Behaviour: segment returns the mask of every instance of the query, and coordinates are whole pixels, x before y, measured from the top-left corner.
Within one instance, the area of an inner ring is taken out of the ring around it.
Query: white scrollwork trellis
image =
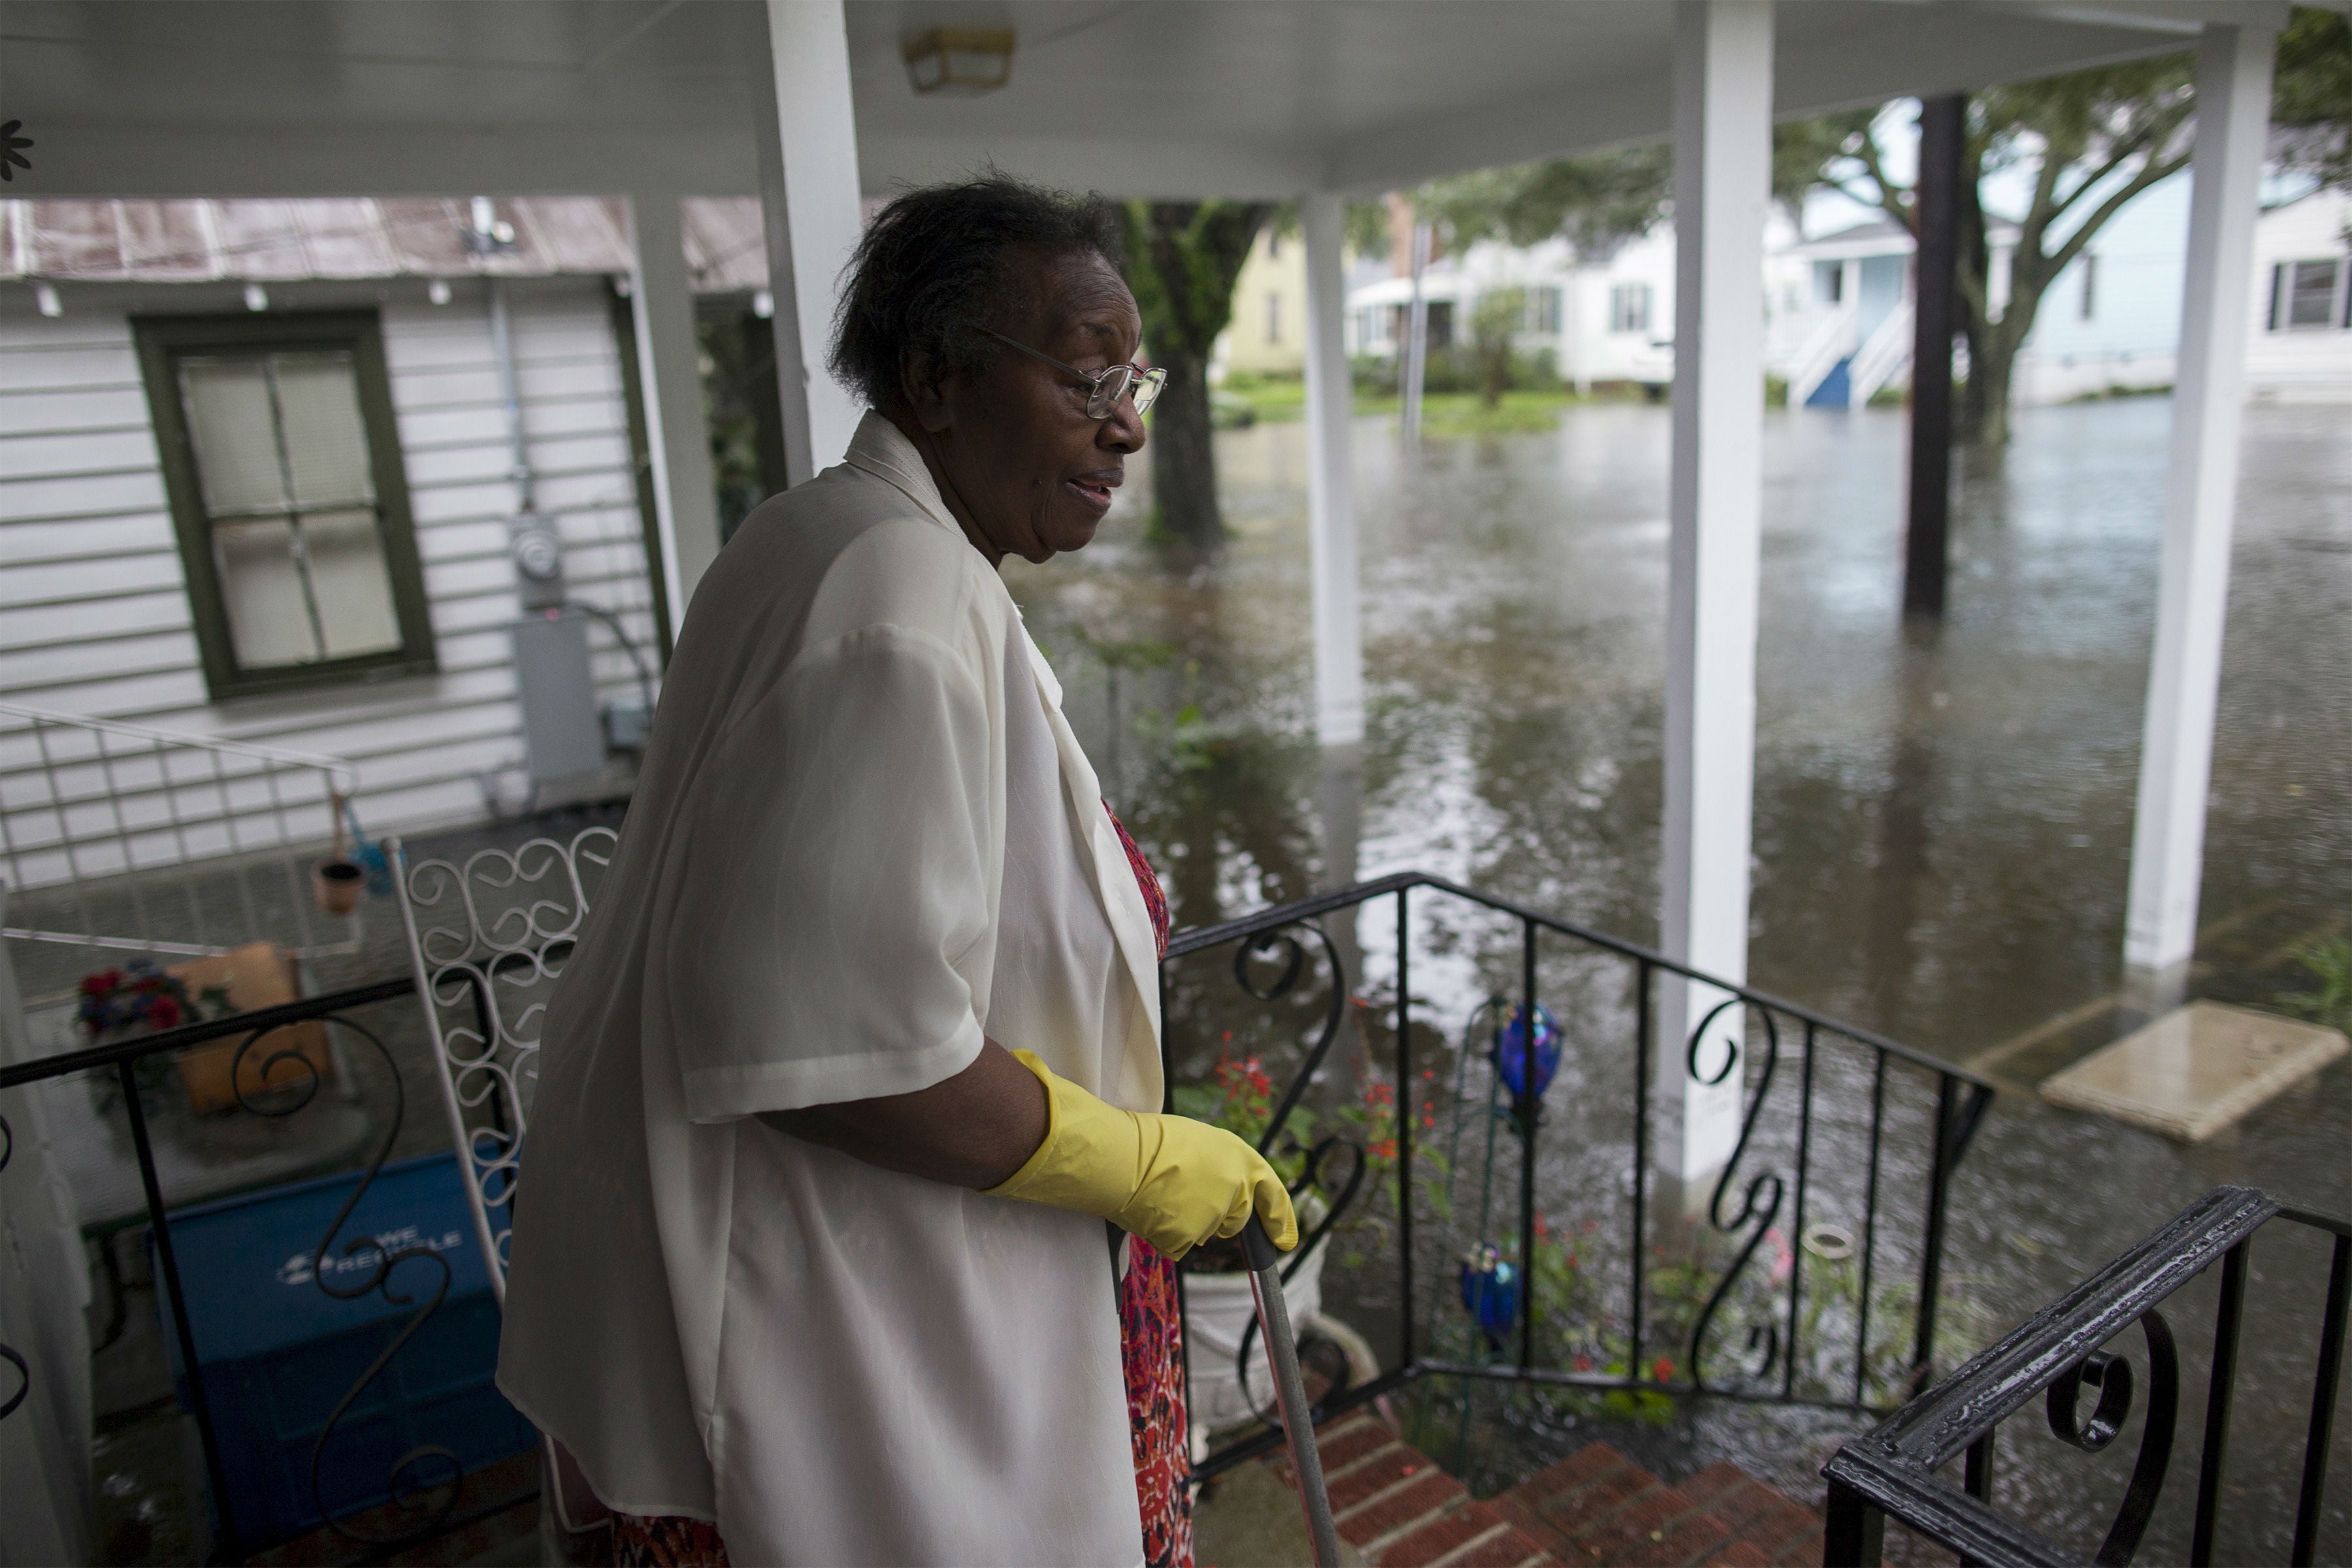
[[[537,1055],[548,996],[587,917],[590,883],[610,864],[618,837],[614,829],[588,827],[565,842],[535,838],[512,850],[484,848],[457,862],[435,858],[411,864],[397,839],[388,843],[407,942],[453,1140],[465,1153],[468,1201],[497,1296],[503,1302],[511,1208],[538,1069]]]

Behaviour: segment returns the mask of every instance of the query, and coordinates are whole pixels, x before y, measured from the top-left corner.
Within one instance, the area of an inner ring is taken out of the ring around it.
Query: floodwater
[[[1889,411],[1773,413],[1768,425],[1751,973],[1756,984],[2007,1085],[1956,1176],[1937,1348],[1940,1369],[2032,1312],[2219,1183],[2250,1183],[2311,1209],[2352,1214],[2352,1063],[2340,1065],[2194,1150],[2038,1100],[2033,1082],[2114,1037],[2136,1004],[2118,996],[2123,907],[2169,428],[2168,405],[2155,398],[2024,412],[2006,461],[1964,473],[1949,616],[1934,637],[1906,637],[1898,623],[1904,424]],[[1370,733],[1358,756],[1326,756],[1313,740],[1303,426],[1270,425],[1218,437],[1231,544],[1213,563],[1173,562],[1145,542],[1148,462],[1087,552],[1006,574],[1055,667],[1111,801],[1164,876],[1179,927],[1202,926],[1328,887],[1417,867],[1640,942],[1655,934],[1668,417],[1654,406],[1589,405],[1549,434],[1430,440],[1419,475],[1402,469],[1391,420],[1357,428]],[[2352,921],[2352,408],[2249,410],[2195,992],[2268,1006],[2313,984],[2284,953]],[[1730,1249],[1653,1179],[1649,1321],[1634,1344],[1617,1298],[1628,1270],[1633,1016],[1624,965],[1550,937],[1538,953],[1540,992],[1569,1039],[1538,1139],[1537,1205],[1576,1263],[1540,1327],[1543,1364],[1685,1358],[1695,1261],[1719,1269]],[[1518,926],[1420,894],[1411,907],[1418,1145],[1412,1314],[1424,1352],[1480,1360],[1453,1277],[1465,1247],[1512,1231],[1519,1167],[1486,1112],[1491,1075],[1465,1044],[1480,998],[1518,987]],[[1671,1478],[1725,1457],[1809,1500],[1828,1453],[1868,1421],[1805,1406],[1536,1397],[1429,1380],[1392,1402],[1432,1453],[1490,1492],[1601,1436]],[[1856,1263],[1789,1247],[1821,1224],[1865,1237],[1871,1058],[1823,1037],[1801,1224],[1794,1185],[1709,1345],[1708,1381],[1733,1384],[1782,1282],[1804,1301],[1810,1338],[1771,1377],[1816,1400],[1852,1394]],[[2284,1560],[2326,1258],[2275,1226],[2259,1240],[2224,1501],[2226,1560]],[[152,1310],[139,1297],[121,1342],[97,1358],[110,1562],[178,1560],[187,1511]],[[1864,1384],[1882,1401],[1907,1357],[1933,1079],[1901,1068],[1889,1074]],[[1179,1081],[1206,1081],[1219,1055],[1263,1053],[1278,1074],[1320,1028],[1330,984],[1320,957],[1280,1003],[1254,1002],[1218,952],[1171,965],[1170,1017]],[[1995,1500],[2089,1557],[2122,1490],[2144,1417],[2098,1457],[2057,1448],[2032,1404],[2002,1427]],[[1318,1110],[1375,1085],[1390,1058],[1396,921],[1387,903],[1324,925],[1364,1007],[1344,1019]],[[1361,1201],[1330,1247],[1324,1305],[1391,1365],[1400,1332],[1391,1199]],[[2214,1294],[2208,1278],[2168,1306],[2186,1384],[2173,1471],[2140,1561],[2182,1561]],[[418,1015],[404,999],[359,1015],[392,1046],[409,1108],[393,1157],[446,1146]],[[1759,1171],[1795,1175],[1800,1042],[1784,1036],[1780,1068],[1725,1213]],[[389,904],[371,901],[360,952],[317,965],[322,987],[398,973],[406,963]],[[2320,1561],[2352,1553],[2352,1419],[2342,1419]],[[551,826],[540,822],[416,847],[448,854]],[[388,1107],[392,1086],[358,1053],[362,1100]],[[1761,1087],[1762,1040],[1749,1029],[1748,1092]]]
[[[2352,1064],[2341,1064],[2197,1149],[2040,1102],[2032,1086],[2146,1015],[2119,990],[2124,904],[2169,439],[2169,402],[2148,398],[2024,411],[2004,459],[1964,454],[1948,616],[1926,635],[1899,624],[1905,421],[1897,411],[1773,412],[1767,431],[1750,977],[1757,985],[1993,1077],[2005,1088],[1955,1180],[1940,1367],[2033,1311],[2219,1183],[2251,1183],[2299,1205],[2352,1215]],[[1392,420],[1360,421],[1356,443],[1370,730],[1360,757],[1326,756],[1314,745],[1303,426],[1266,425],[1218,438],[1230,545],[1211,563],[1173,561],[1146,542],[1147,462],[1087,552],[1007,575],[1056,668],[1108,795],[1167,881],[1180,929],[1402,868],[1423,868],[1640,942],[1655,935],[1669,421],[1663,407],[1573,407],[1552,434],[1430,439],[1417,476],[1402,463]],[[2248,410],[2194,994],[2267,1006],[2315,984],[2288,953],[2352,921],[2352,408]],[[1445,1404],[1434,1426],[1475,1434],[1454,1459],[1489,1489],[1603,1434],[1674,1475],[1727,1456],[1802,1497],[1853,1418],[1704,1402],[1629,1425],[1598,1409],[1486,1392],[1472,1424]],[[1570,1039],[1538,1156],[1539,1203],[1587,1231],[1590,1270],[1626,1216],[1631,1017],[1622,971],[1547,941],[1540,982]],[[2225,1542],[2283,1559],[2310,1383],[2325,1252],[2273,1226],[2262,1242],[2224,1502]],[[1415,907],[1412,956],[1430,1141],[1454,1142],[1457,1179],[1516,1185],[1514,1156],[1480,1161],[1482,1080],[1450,1094],[1471,1009],[1486,993],[1517,991],[1518,928],[1426,900]],[[2096,1458],[2055,1449],[2032,1405],[2003,1427],[1995,1499],[2089,1553],[2120,1495],[2138,1426]],[[1231,985],[1223,954],[1192,961],[1171,989],[1178,1076],[1199,1077],[1225,1051],[1294,1063],[1323,1005],[1260,1008]],[[1822,1047],[1811,1214],[1859,1227],[1869,1092],[1866,1055]],[[1880,1268],[1897,1277],[1915,1253],[1930,1081],[1899,1070],[1891,1082]],[[2169,1561],[2184,1544],[2213,1296],[2207,1279],[2170,1308],[2187,1383],[2177,1462],[2142,1557]],[[1467,1187],[1416,1205],[1419,1321],[1456,1355],[1470,1342],[1450,1278],[1462,1246],[1480,1237]],[[1368,1008],[1339,1052],[1361,1079],[1386,1055],[1395,921],[1390,905],[1326,924]],[[1378,1347],[1395,1343],[1394,1263],[1335,1264],[1325,1294]],[[1790,1166],[1793,1042],[1740,1176]],[[2326,1551],[2352,1550],[2352,1422],[2340,1422]],[[1850,1375],[1829,1354],[1797,1383],[1828,1396]],[[1681,1350],[1653,1329],[1636,1356]]]

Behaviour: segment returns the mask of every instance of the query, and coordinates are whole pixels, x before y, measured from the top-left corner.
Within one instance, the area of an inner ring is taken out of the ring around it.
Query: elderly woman
[[[1161,374],[1138,368],[1139,314],[1116,268],[1112,211],[994,178],[903,195],[876,218],[852,263],[831,364],[871,405],[843,463],[754,511],[699,584],[680,637],[618,855],[550,1009],[514,1235],[499,1385],[565,1448],[615,1518],[620,1558],[771,1564],[1129,1564],[1190,1560],[1171,1259],[1258,1215],[1286,1248],[1297,1234],[1282,1183],[1241,1140],[1160,1110],[1156,965],[1168,919],[1156,880],[1108,810],[997,566],[1086,546],[1110,504]]]

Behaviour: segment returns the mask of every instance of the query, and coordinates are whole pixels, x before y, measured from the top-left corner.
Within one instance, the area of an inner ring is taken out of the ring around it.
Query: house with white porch
[[[843,451],[860,411],[822,369],[837,277],[860,232],[865,195],[993,164],[1037,180],[1141,196],[1296,199],[1302,217],[1318,731],[1330,747],[1361,740],[1364,703],[1350,479],[1343,204],[1448,173],[1667,137],[1676,155],[1673,296],[1612,288],[1584,305],[1653,348],[1671,310],[1678,416],[1671,481],[1664,950],[1734,980],[1745,973],[1770,124],[1842,105],[1946,92],[2198,45],[2204,61],[2184,301],[2175,530],[2162,599],[2133,901],[2132,960],[2161,968],[2187,956],[2196,900],[2218,643],[2220,575],[2194,569],[2226,541],[2260,199],[2271,35],[2286,13],[2270,0],[2121,0],[2097,10],[2021,0],[1993,27],[1972,5],[1685,0],[1668,5],[1331,5],[1311,1],[1118,8],[1077,25],[1045,0],[991,12],[995,68],[967,83],[925,73],[937,18],[914,5],[815,0],[617,5],[591,13],[549,0],[373,6],[352,0],[125,5],[56,0],[41,30],[12,38],[0,78],[37,154],[21,184],[30,200],[384,199],[595,194],[628,216],[627,317],[643,382],[651,543],[606,506],[625,496],[608,411],[595,493],[607,556],[638,548],[672,629],[721,543],[702,414],[686,198],[760,195],[786,476],[806,478]],[[445,656],[419,592],[383,613],[353,656],[401,674],[352,690],[331,724],[356,737],[404,714],[407,684]],[[178,700],[234,738],[279,722],[279,695],[202,689],[184,666],[131,678],[177,683]],[[449,526],[479,531],[445,577],[511,574],[488,543],[500,504],[481,494]],[[150,607],[177,619],[183,555],[152,550]],[[0,330],[57,332],[31,284],[12,284]],[[1693,1120],[1693,1160],[1729,1147],[1729,1100]],[[116,341],[108,382],[128,424],[142,395],[126,344]],[[389,447],[370,447],[371,508],[395,506]],[[52,570],[101,583],[113,568],[101,545]],[[452,633],[480,640],[506,609],[488,595]],[[460,678],[499,683],[496,648],[477,640]],[[1706,993],[1671,988],[1666,1035]],[[464,753],[430,787],[458,789],[481,753]],[[327,349],[355,367],[374,352],[356,338]]]
[[[1730,992],[1747,977],[1766,359],[1765,250],[1773,121],[2196,47],[2200,115],[2176,383],[2179,411],[2135,846],[2127,957],[2144,970],[2177,969],[2193,946],[2273,46],[2287,7],[2272,0],[1875,1],[1367,5],[1301,0],[1073,8],[1047,0],[964,6],[898,0],[224,0],[191,5],[30,0],[13,7],[0,95],[34,145],[15,184],[27,200],[104,203],[492,199],[466,226],[494,247],[507,203],[545,195],[597,197],[628,244],[625,288],[515,279],[507,309],[520,370],[536,354],[592,360],[602,385],[562,465],[484,416],[540,394],[498,387],[485,268],[436,305],[430,278],[353,279],[376,308],[313,277],[205,283],[241,331],[154,326],[45,306],[34,279],[0,287],[0,338],[55,343],[54,375],[21,403],[149,432],[145,471],[110,477],[133,518],[97,517],[82,546],[26,473],[23,521],[51,552],[29,606],[62,642],[117,580],[138,584],[83,717],[173,705],[182,725],[236,740],[287,721],[353,740],[423,719],[380,763],[390,776],[453,721],[415,701],[420,681],[465,689],[481,726],[410,782],[456,795],[511,731],[498,633],[530,520],[577,509],[533,554],[614,595],[602,609],[673,630],[722,546],[703,417],[686,200],[759,195],[787,479],[803,481],[843,453],[860,412],[822,365],[837,279],[860,234],[862,197],[990,164],[1051,184],[1141,197],[1297,200],[1301,213],[1317,731],[1335,752],[1361,743],[1365,726],[1343,246],[1345,201],[1462,171],[1663,139],[1675,150],[1673,291],[1586,300],[1617,336],[1674,344],[1659,956],[1655,1027],[1658,1173],[1695,1186],[1725,1169],[1740,1137],[1741,1077],[1686,1074],[1685,1061],[1738,1059],[1745,1038]],[[992,68],[957,78],[938,29],[961,14],[987,29]],[[621,435],[619,298],[642,383],[643,447]],[[194,606],[204,550],[163,544],[165,521],[209,528],[222,615]],[[275,686],[288,667],[362,666],[381,676],[319,695]],[[318,285],[320,321],[309,337],[274,339],[276,301]],[[295,466],[277,433],[305,420],[331,430],[330,467]],[[479,412],[459,430],[439,424],[420,389],[448,373]],[[211,464],[170,499],[172,447],[212,441]],[[315,507],[328,522],[316,570],[284,538]],[[2300,321],[2320,289],[2295,270],[2283,309]],[[462,296],[478,324],[426,330]],[[1410,931],[1393,951],[1402,1026]],[[206,639],[230,656],[224,680],[204,662]]]
[[[1497,289],[1517,289],[1525,301],[1514,345],[1523,353],[1549,354],[1562,379],[1587,392],[1595,384],[1634,384],[1662,394],[1673,378],[1674,247],[1671,226],[1663,226],[1596,258],[1580,258],[1566,239],[1553,238],[1526,248],[1482,239],[1457,256],[1444,256],[1425,268],[1421,288],[1430,311],[1430,342],[1435,348],[1465,336],[1479,297]],[[1402,352],[1414,283],[1409,275],[1379,279],[1349,290],[1348,328],[1350,352],[1386,360]],[[1786,227],[1776,210],[1766,222]]]
[[[1517,346],[1552,354],[1562,376],[1586,391],[1596,382],[1665,387],[1673,378],[1674,244],[1670,223],[1598,258],[1580,258],[1563,239],[1519,248],[1486,239],[1432,264],[1422,280],[1436,346],[1490,289],[1521,288],[1528,300]],[[1885,388],[1907,388],[1912,348],[1912,235],[1897,221],[1877,214],[1807,238],[1776,208],[1767,218],[1764,365],[1794,406],[1859,407]],[[2184,175],[2161,183],[2123,208],[2048,294],[2015,368],[2012,395],[2024,405],[2170,387],[2175,380],[2190,181]],[[2308,189],[2270,201],[2257,221],[2245,395],[2255,402],[2352,399],[2352,320],[2345,310],[2352,195]],[[1410,278],[1391,276],[1349,289],[1349,352],[1385,359],[1399,353],[1412,289]],[[1996,221],[1989,233],[1993,298],[2004,300],[2015,225]]]
[[[2014,368],[2013,396],[2023,406],[2172,387],[2176,379],[2193,179],[2185,174],[2158,184],[2119,210],[2047,292]],[[1859,405],[1882,387],[1907,385],[1911,348],[1912,235],[1890,218],[1875,216],[1830,233],[1779,247],[1769,261],[1767,364],[1788,382],[1791,405]],[[2352,400],[2352,318],[2347,318],[2343,279],[2352,273],[2352,195],[2297,184],[2280,193],[2273,185],[2255,223],[2248,293],[2245,396],[2257,402]],[[1990,226],[1990,290],[1997,305],[2006,301],[2015,225],[1996,220]]]

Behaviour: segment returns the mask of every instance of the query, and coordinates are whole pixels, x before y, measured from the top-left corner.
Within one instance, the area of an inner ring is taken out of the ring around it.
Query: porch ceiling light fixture
[[[1001,89],[1008,83],[1016,35],[1013,29],[970,29],[933,28],[902,44],[902,56],[911,85],[918,95],[973,97]]]

